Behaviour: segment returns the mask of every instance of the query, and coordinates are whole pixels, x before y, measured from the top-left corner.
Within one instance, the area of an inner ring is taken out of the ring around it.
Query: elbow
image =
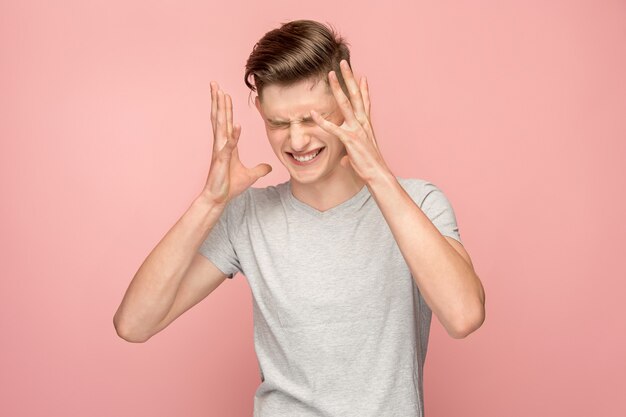
[[[113,324],[117,335],[124,340],[128,342],[135,343],[143,343],[147,341],[151,337],[145,337],[145,335],[139,335],[128,330],[126,326],[122,322],[121,324],[115,315],[113,319]]]
[[[448,332],[451,337],[457,339],[461,339],[465,338],[483,325],[485,318],[485,310],[483,305],[475,309],[472,314],[468,314],[463,317],[463,320],[458,320],[455,326],[450,330]]]
[[[450,336],[456,339],[463,339],[481,327],[485,320],[485,293],[481,283],[480,283],[478,295],[472,304],[474,305],[465,311],[455,323],[456,324],[449,332]]]

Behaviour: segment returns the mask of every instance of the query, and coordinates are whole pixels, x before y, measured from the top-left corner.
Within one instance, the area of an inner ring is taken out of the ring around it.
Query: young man
[[[307,416],[423,416],[423,369],[433,311],[453,338],[462,338],[478,328],[484,320],[484,290],[462,245],[453,209],[442,191],[426,180],[395,178],[381,155],[371,123],[369,92],[365,77],[357,81],[350,70],[348,47],[330,28],[310,20],[292,21],[266,34],[255,46],[246,66],[245,83],[258,94],[254,102],[265,123],[268,139],[279,161],[288,169],[290,180],[264,189],[250,186],[272,170],[266,163],[249,170],[240,163],[237,148],[241,127],[234,124],[231,98],[211,82],[214,143],[210,171],[204,190],[143,263],[131,283],[114,320],[119,335],[128,341],[145,342],[239,271],[245,275],[253,294],[254,340],[262,381],[254,396],[254,417]]]

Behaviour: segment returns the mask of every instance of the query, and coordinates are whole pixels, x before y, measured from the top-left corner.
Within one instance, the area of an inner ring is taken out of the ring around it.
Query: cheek
[[[313,136],[320,138],[327,138],[331,135],[319,126],[316,125],[310,132]]]
[[[279,146],[286,138],[286,136],[284,132],[280,130],[266,130],[268,139],[272,145],[273,146]]]
[[[284,149],[287,145],[287,136],[281,133],[275,132],[271,132],[268,136],[268,140],[271,147],[275,154],[279,155],[282,154]]]

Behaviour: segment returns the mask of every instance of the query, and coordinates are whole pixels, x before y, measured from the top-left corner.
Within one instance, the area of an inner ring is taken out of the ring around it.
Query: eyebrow
[[[288,124],[292,122],[280,119],[275,119],[271,118],[267,117],[268,122],[275,124]],[[306,117],[294,120],[294,122],[300,121],[301,122],[308,122],[313,121],[312,117],[308,116]],[[334,109],[333,111],[328,111],[320,114],[321,117],[325,117],[330,114],[334,113]]]

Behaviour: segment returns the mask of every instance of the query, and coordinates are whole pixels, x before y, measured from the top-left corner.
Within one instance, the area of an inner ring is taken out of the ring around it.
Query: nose
[[[296,152],[305,151],[310,141],[310,136],[307,130],[301,126],[294,122],[290,127],[290,134],[291,148]]]

